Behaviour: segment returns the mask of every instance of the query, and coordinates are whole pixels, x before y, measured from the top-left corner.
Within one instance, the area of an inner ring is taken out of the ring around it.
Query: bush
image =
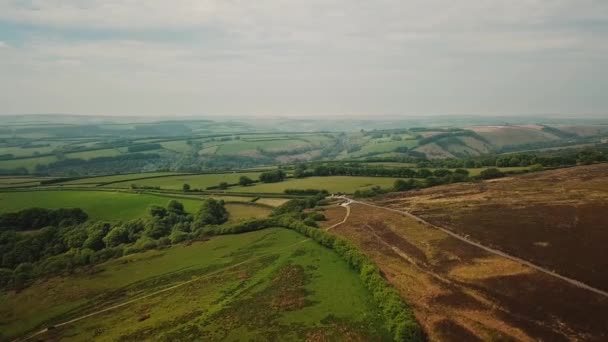
[[[194,219],[194,225],[197,227],[202,227],[208,225],[218,225],[223,223],[227,221],[229,214],[225,208],[223,200],[218,201],[212,198],[203,201],[201,206]]]
[[[241,176],[239,179],[239,185],[244,186],[248,186],[254,183],[254,180],[246,176]]]
[[[482,179],[491,179],[503,177],[505,175],[499,169],[495,168],[489,168],[482,171],[481,172],[479,176]]]
[[[271,183],[283,181],[285,179],[286,175],[284,171],[279,169],[279,170],[270,171],[262,173],[259,178],[261,182],[266,183]]]

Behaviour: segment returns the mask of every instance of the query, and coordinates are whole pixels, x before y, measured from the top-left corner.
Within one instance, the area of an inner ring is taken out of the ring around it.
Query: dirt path
[[[351,212],[351,208],[349,205],[353,202],[349,199],[347,199],[347,202],[341,203],[340,206],[345,208],[346,209],[346,213],[344,218],[342,221],[335,224],[325,229],[328,231],[347,222]]]
[[[62,327],[96,315],[116,309],[162,293],[167,292],[191,283],[202,280],[209,277],[225,271],[242,265],[265,256],[271,252],[269,252],[252,258],[242,262],[220,269],[190,280],[182,282],[177,284],[131,300],[102,309],[93,312],[76,318],[53,325],[53,328]],[[22,339],[16,339],[12,342],[22,341],[26,341],[49,331],[49,328],[45,328]],[[310,241],[310,239],[305,239],[272,252],[273,253],[284,250],[305,242]]]
[[[470,240],[445,228],[433,224],[423,219],[408,212],[386,207],[376,205],[366,202],[349,199],[346,205],[353,203],[360,204],[401,214],[415,220],[424,225],[438,229],[447,234],[463,242],[481,249],[492,254],[507,258],[511,260],[527,266],[541,272],[564,281],[572,285],[595,293],[608,298],[608,292],[595,288],[579,281],[559,274],[530,262],[495,249],[491,248]]]

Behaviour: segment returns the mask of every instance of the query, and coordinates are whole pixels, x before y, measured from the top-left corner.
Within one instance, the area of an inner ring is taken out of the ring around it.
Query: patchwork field
[[[340,176],[332,176],[328,177],[312,177],[297,179],[288,179],[282,182],[274,183],[257,184],[252,186],[243,187],[239,186],[229,188],[227,191],[242,192],[273,193],[282,193],[287,189],[323,189],[327,190],[331,193],[341,192],[346,193],[353,193],[357,190],[361,190],[370,188],[374,186],[387,187],[392,187],[397,178],[385,177],[362,177]]]
[[[104,191],[66,191],[39,191],[17,192],[0,192],[0,213],[13,212],[32,207],[53,208],[71,208],[78,207],[88,213],[91,219],[113,221],[127,220],[148,216],[148,208],[152,205],[158,205],[165,206],[171,198],[151,195]],[[230,221],[250,218],[267,216],[270,212],[270,208],[251,204],[227,203],[226,207],[230,214]],[[194,214],[200,206],[200,199],[175,198],[183,203],[186,211]]]
[[[36,284],[18,293],[0,293],[0,329],[2,338],[11,339],[53,324],[57,327],[36,337],[46,340],[84,341],[97,340],[139,341],[144,340],[197,340],[214,341],[237,340],[300,340],[321,341],[347,338],[352,341],[389,340],[377,308],[355,272],[333,252],[290,230],[275,228],[244,234],[214,237],[210,240],[127,256],[96,266],[91,270],[66,277],[58,276]],[[98,311],[122,303],[129,303],[104,312]],[[72,319],[78,319],[67,325],[59,324]],[[88,313],[93,316],[79,319]]]

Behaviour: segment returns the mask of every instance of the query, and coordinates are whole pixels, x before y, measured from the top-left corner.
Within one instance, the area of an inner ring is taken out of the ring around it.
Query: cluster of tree
[[[160,186],[153,186],[139,185],[134,183],[130,185],[130,188],[136,190],[140,189],[143,190],[159,190],[161,189]]]
[[[453,171],[446,169],[438,169],[433,172],[423,168],[429,173],[424,175],[426,176],[423,181],[416,181],[411,178],[407,180],[401,179],[396,180],[392,188],[382,188],[377,186],[367,189],[355,191],[354,196],[359,198],[366,197],[371,197],[390,192],[409,191],[409,190],[435,186],[439,185],[464,182],[476,179],[488,179],[502,177],[506,174],[495,168],[490,168],[481,172],[479,176],[471,177],[470,178],[468,170],[462,169],[457,169]]]
[[[0,160],[9,160],[14,158],[14,155],[12,154],[0,154]]]
[[[0,215],[0,231],[9,230],[19,231],[34,230],[49,226],[64,226],[80,224],[84,222],[88,219],[88,215],[80,208],[63,208],[57,209],[35,208],[29,208],[13,213],[7,213]]]
[[[157,143],[149,143],[147,144],[141,144],[129,146],[127,147],[128,152],[140,152],[145,151],[162,149],[162,148],[161,144]]]
[[[272,183],[279,182],[283,181],[286,177],[286,175],[284,171],[280,169],[276,169],[278,170],[269,171],[261,173],[259,178],[261,182],[266,183]]]
[[[247,186],[251,185],[255,183],[255,181],[249,177],[245,176],[241,176],[239,179],[239,185],[243,186]]]
[[[464,169],[458,169],[453,172],[447,169],[439,169],[432,171],[425,168],[418,169],[408,168],[388,168],[380,166],[372,166],[365,164],[329,163],[331,164],[322,164],[309,166],[305,164],[297,164],[294,170],[294,177],[299,178],[314,176],[368,176],[389,177],[412,178],[427,178],[432,176],[441,177],[452,174],[468,176],[468,171]]]
[[[170,200],[167,207],[151,206],[147,217],[116,224],[101,222],[82,221],[83,214],[82,210],[62,210],[51,215],[43,211],[29,211],[26,217],[29,222],[35,222],[37,226],[49,224],[34,233],[20,234],[14,229],[0,231],[0,285],[18,288],[27,286],[29,282],[37,277],[64,272],[71,272],[82,266],[91,265],[116,257],[200,237],[210,226],[222,224],[227,221],[228,215],[223,202],[207,198],[195,214],[186,213],[181,202]],[[24,214],[17,212],[11,219]],[[34,213],[38,213],[40,217],[36,218]]]

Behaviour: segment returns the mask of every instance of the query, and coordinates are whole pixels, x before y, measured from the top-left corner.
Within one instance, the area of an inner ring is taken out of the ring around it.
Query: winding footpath
[[[591,286],[579,281],[559,274],[555,272],[520,258],[470,240],[445,228],[433,224],[419,217],[408,212],[387,207],[380,206],[367,202],[354,200],[346,197],[340,197],[348,201],[340,205],[349,207],[348,206],[353,203],[359,204],[379,209],[395,212],[417,221],[422,224],[439,230],[463,242],[481,249],[489,253],[503,257],[527,266],[538,271],[566,282],[576,287],[587,290],[605,297],[608,297],[608,292]],[[335,225],[328,228],[327,230],[339,225],[345,223],[351,211],[347,211],[347,215],[343,221]]]

